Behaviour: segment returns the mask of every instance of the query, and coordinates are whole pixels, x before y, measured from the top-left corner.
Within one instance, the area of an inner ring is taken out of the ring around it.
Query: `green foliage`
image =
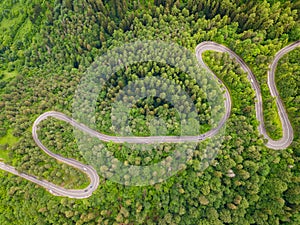
[[[281,134],[280,123],[276,120],[277,114],[266,83],[268,66],[275,53],[290,41],[299,39],[299,1],[215,1],[197,1],[193,0],[177,1],[105,1],[99,0],[83,1],[6,1],[0,3],[0,157],[21,171],[69,188],[80,188],[88,182],[83,174],[49,157],[37,148],[31,136],[31,126],[38,115],[49,110],[56,110],[71,115],[72,107],[72,98],[82,75],[94,60],[109,49],[137,39],[157,39],[175,42],[193,51],[198,43],[208,40],[216,41],[229,47],[246,60],[260,83],[264,102],[264,113],[270,135],[279,138]],[[230,224],[299,224],[300,140],[299,48],[280,60],[276,74],[276,82],[295,132],[294,143],[286,150],[278,152],[266,149],[264,140],[258,135],[254,104],[254,93],[246,76],[237,63],[225,54],[206,52],[204,58],[208,65],[223,81],[230,91],[233,102],[231,115],[227,123],[224,140],[218,151],[218,156],[205,171],[201,172],[201,144],[197,147],[186,169],[165,181],[151,186],[139,187],[124,186],[101,177],[98,190],[89,199],[79,200],[56,197],[38,186],[16,176],[0,171],[0,224]],[[197,107],[208,110],[203,93],[187,75],[168,65],[157,65],[153,61],[134,65],[115,74],[98,98],[97,125],[98,130],[112,135],[110,107],[116,93],[132,80],[147,76],[158,76],[173,80],[194,97]],[[159,114],[166,123],[168,135],[180,133],[173,107],[162,99],[151,98],[138,102],[131,110],[131,127],[136,135],[150,135],[154,130],[149,129],[146,119],[149,113],[154,115]],[[42,142],[54,152],[83,162],[96,154],[85,155],[80,152],[71,127],[56,120],[49,119],[40,124],[40,135]],[[173,152],[177,145],[163,144],[154,151],[135,151],[127,146],[108,142],[106,146],[112,154],[120,160],[131,164],[146,165],[160,161]],[[204,126],[209,119],[201,113]],[[205,125],[201,132],[211,129]],[[98,143],[90,138],[90,144]],[[227,175],[234,173],[234,178]]]

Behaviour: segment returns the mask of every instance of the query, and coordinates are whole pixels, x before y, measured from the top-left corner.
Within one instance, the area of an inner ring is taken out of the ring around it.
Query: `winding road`
[[[143,144],[156,143],[160,143],[164,142],[173,143],[196,141],[201,141],[216,135],[221,128],[230,116],[231,108],[231,99],[228,89],[216,75],[212,73],[215,79],[219,81],[224,91],[224,103],[226,112],[217,127],[203,134],[195,136],[162,136],[140,137],[122,137],[110,136],[103,134],[91,129],[83,124],[77,122],[73,119],[60,112],[51,111],[44,113],[37,118],[34,123],[32,129],[32,135],[35,142],[45,153],[61,162],[69,165],[80,170],[88,176],[90,180],[90,184],[84,189],[66,189],[45,180],[41,180],[34,176],[17,171],[15,168],[0,161],[0,169],[4,170],[11,173],[26,179],[47,189],[50,193],[54,195],[80,199],[90,197],[97,188],[99,184],[99,177],[96,171],[93,167],[83,164],[73,159],[65,158],[58,154],[53,153],[42,144],[38,137],[37,131],[39,123],[49,117],[53,117],[66,122],[80,130],[85,132],[106,142],[111,141],[117,143],[138,143]],[[214,42],[203,42],[196,47],[196,57],[201,65],[208,70],[210,70],[204,62],[202,58],[202,52],[210,50],[227,53],[233,58],[235,58],[247,74],[256,95],[256,100],[255,105],[257,118],[260,123],[258,129],[261,134],[268,140],[266,146],[271,149],[278,150],[287,148],[293,140],[293,130],[275,84],[275,73],[278,62],[280,58],[300,45],[300,40],[287,46],[281,50],[275,55],[274,59],[269,68],[268,75],[268,84],[270,89],[271,95],[275,98],[283,130],[283,137],[279,140],[273,140],[267,135],[264,124],[263,113],[262,98],[259,85],[253,73],[243,60],[238,55],[228,48]]]
[[[293,130],[282,102],[276,87],[275,80],[275,73],[278,61],[282,56],[291,51],[300,45],[300,41],[299,41],[287,46],[279,51],[275,56],[273,61],[270,66],[268,72],[268,84],[272,97],[275,98],[282,126],[283,134],[282,138],[279,140],[274,140],[269,137],[266,131],[264,123],[263,110],[263,106],[261,92],[260,87],[254,75],[250,69],[244,61],[234,52],[228,48],[222,45],[218,44],[214,42],[204,42],[200,44],[196,47],[196,54],[200,64],[208,70],[210,70],[207,66],[203,61],[202,57],[202,53],[205,51],[210,50],[227,53],[233,58],[235,58],[242,68],[248,75],[248,78],[251,83],[251,85],[255,92],[256,96],[255,109],[256,107],[256,116],[259,122],[259,127],[258,127],[260,134],[264,136],[268,141],[266,145],[269,148],[277,150],[284,149],[288,147],[292,143],[293,139]],[[227,88],[225,92],[228,92]]]

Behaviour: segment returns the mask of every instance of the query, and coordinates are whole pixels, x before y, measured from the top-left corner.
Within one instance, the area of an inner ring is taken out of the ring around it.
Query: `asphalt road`
[[[236,59],[243,69],[248,75],[249,80],[253,89],[254,89],[256,96],[255,109],[256,107],[256,116],[260,124],[259,125],[258,129],[261,135],[269,141],[266,144],[267,147],[275,150],[279,150],[287,148],[291,144],[293,140],[293,130],[287,114],[283,105],[276,87],[275,80],[275,75],[277,64],[280,58],[287,53],[291,51],[300,45],[300,41],[299,41],[287,46],[279,51],[274,58],[274,59],[269,68],[268,75],[268,85],[272,96],[275,98],[282,126],[283,134],[282,138],[278,140],[274,140],[269,137],[266,131],[264,123],[262,97],[260,87],[254,75],[250,69],[244,61],[234,52],[228,48],[222,45],[218,44],[214,42],[204,42],[198,45],[196,49],[196,54],[198,58],[200,63],[209,70],[203,61],[201,55],[204,51],[211,50],[219,52],[223,52],[228,53],[231,57]]]
[[[81,199],[90,197],[97,188],[99,184],[99,177],[96,171],[91,166],[85,165],[73,159],[65,158],[52,152],[43,145],[39,139],[37,132],[39,123],[49,117],[53,117],[68,123],[80,130],[85,132],[106,142],[111,141],[117,143],[138,143],[143,144],[169,142],[170,143],[175,143],[191,141],[199,141],[204,140],[213,136],[217,133],[224,124],[230,115],[231,109],[231,100],[229,92],[223,83],[222,87],[224,91],[224,104],[226,112],[216,128],[213,129],[204,134],[193,136],[162,136],[140,137],[119,137],[106,135],[93,130],[83,124],[77,122],[73,119],[60,112],[51,111],[44,113],[37,118],[33,124],[32,133],[33,138],[36,143],[45,153],[61,162],[69,165],[80,170],[88,176],[90,180],[90,184],[84,189],[67,189],[63,188],[45,180],[40,180],[34,176],[19,172],[15,168],[0,161],[0,169],[4,170],[11,173],[24,178],[45,188],[51,193],[55,195]],[[268,74],[268,83],[272,96],[275,97],[281,122],[283,127],[283,137],[279,140],[273,140],[267,135],[264,124],[261,93],[259,85],[253,73],[243,60],[235,53],[226,47],[213,42],[203,42],[196,47],[196,55],[200,64],[208,70],[210,70],[203,61],[202,54],[204,51],[211,50],[219,52],[225,52],[237,60],[243,69],[247,74],[252,87],[255,90],[256,98],[255,106],[256,110],[256,117],[260,123],[258,128],[260,133],[268,140],[266,147],[277,150],[287,148],[293,140],[293,130],[289,121],[287,114],[277,91],[274,79],[277,63],[282,56],[300,45],[300,41],[298,41],[284,48],[277,53],[270,67]],[[222,82],[216,75],[212,73],[215,79],[222,83]]]
[[[270,139],[266,133],[265,129],[259,128],[261,129],[261,133],[268,139],[267,147],[271,148],[275,148],[275,150],[279,143],[280,144],[278,149],[283,148],[281,149],[286,148],[292,143],[293,139],[293,130],[289,120],[284,106],[277,90],[275,80],[275,74],[278,62],[282,56],[283,56],[294,49],[300,46],[300,40],[298,41],[293,43],[280,50],[275,56],[274,60],[273,61],[270,65],[268,72],[268,84],[272,97],[276,98],[276,103],[280,118],[282,124],[283,134],[282,138],[280,140],[276,141]]]
[[[88,166],[82,164],[77,161],[73,160],[74,164],[69,162],[72,160],[64,158],[61,160],[57,158],[58,160],[77,168],[88,174],[89,177],[91,181],[87,188],[83,189],[66,189],[50,182],[45,180],[41,180],[36,177],[32,175],[28,175],[28,174],[17,171],[14,167],[8,165],[2,162],[0,162],[0,167],[1,169],[21,177],[26,179],[41,186],[45,188],[52,194],[58,196],[62,196],[72,198],[81,199],[90,197],[92,194],[97,188],[99,184],[99,179],[98,175],[94,169],[92,167]],[[87,169],[86,171],[82,169],[84,167]],[[83,167],[79,168],[80,166],[84,166]]]

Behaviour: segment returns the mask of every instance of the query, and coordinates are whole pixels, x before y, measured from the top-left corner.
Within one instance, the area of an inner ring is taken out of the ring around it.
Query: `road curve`
[[[91,181],[87,188],[83,189],[66,189],[50,182],[45,180],[41,180],[36,177],[35,176],[20,172],[15,169],[15,167],[10,166],[2,162],[0,162],[0,169],[4,170],[11,173],[26,179],[45,188],[47,190],[52,194],[58,196],[60,196],[72,198],[81,199],[90,197],[92,194],[97,188],[99,184],[99,178],[97,173],[92,167],[84,165],[75,160],[63,158],[62,160],[58,159],[58,160],[77,168],[81,170],[86,173],[89,177]],[[84,171],[83,171],[82,166],[83,166],[88,170]],[[75,163],[74,164],[69,162],[73,161]]]
[[[269,68],[268,75],[268,85],[270,89],[271,95],[275,98],[282,126],[283,134],[282,138],[279,140],[274,140],[269,137],[266,131],[264,123],[262,97],[260,87],[254,75],[250,69],[244,61],[234,52],[228,48],[222,45],[218,44],[214,42],[203,42],[196,47],[196,54],[200,64],[208,69],[207,65],[203,62],[202,55],[203,51],[211,50],[219,52],[228,53],[231,57],[236,59],[243,69],[248,75],[249,80],[253,89],[254,89],[256,96],[255,109],[256,107],[256,117],[260,123],[258,129],[261,135],[269,141],[266,144],[267,147],[276,150],[285,149],[292,143],[293,139],[293,130],[287,114],[283,105],[276,87],[275,80],[275,73],[278,61],[282,56],[291,51],[300,45],[300,40],[294,43],[287,46],[279,51],[274,58],[274,59]]]
[[[40,180],[34,176],[17,171],[15,168],[0,161],[0,169],[4,170],[11,173],[24,178],[45,188],[53,195],[82,199],[81,198],[89,198],[99,185],[99,177],[95,169],[90,166],[81,163],[73,159],[65,158],[58,154],[53,153],[42,144],[38,137],[37,131],[39,123],[49,117],[53,117],[68,123],[80,130],[85,132],[106,142],[110,141],[118,143],[138,143],[143,144],[167,142],[172,143],[176,143],[190,141],[202,141],[215,135],[221,128],[229,117],[231,110],[231,100],[229,92],[225,85],[223,83],[222,87],[224,91],[224,103],[226,112],[217,127],[203,134],[195,136],[163,136],[141,137],[119,137],[106,135],[93,130],[83,124],[77,122],[73,119],[60,112],[51,111],[44,113],[37,118],[34,123],[32,129],[32,135],[35,142],[45,153],[63,163],[65,163],[79,170],[88,175],[90,182],[87,188],[78,190],[76,189],[66,189],[45,180]],[[254,89],[256,96],[256,101],[255,105],[256,109],[256,117],[260,123],[258,128],[260,133],[268,140],[266,147],[277,150],[287,148],[293,140],[293,130],[276,87],[275,80],[275,73],[278,61],[285,54],[299,46],[300,46],[300,41],[298,41],[284,48],[278,52],[269,68],[268,77],[268,83],[271,94],[276,100],[280,118],[283,128],[283,137],[279,140],[273,140],[267,135],[264,124],[261,91],[258,83],[254,75],[250,69],[242,59],[238,55],[228,48],[214,42],[203,42],[196,47],[196,57],[201,65],[208,70],[210,70],[204,62],[202,58],[202,52],[209,50],[228,53],[231,57],[236,59],[246,73],[253,89]],[[215,79],[222,83],[222,82],[216,75],[212,73]]]
[[[280,118],[283,128],[283,136],[280,140],[276,141],[272,140],[273,139],[268,138],[268,145],[272,146],[276,146],[277,143],[280,142],[283,149],[287,147],[292,143],[293,139],[293,130],[289,120],[288,117],[287,113],[281,99],[276,87],[275,78],[275,74],[278,62],[284,55],[291,51],[300,46],[300,40],[298,40],[282,49],[276,54],[273,61],[270,65],[268,72],[268,84],[272,97],[274,97],[276,101],[276,103]],[[266,137],[268,137],[267,134]]]

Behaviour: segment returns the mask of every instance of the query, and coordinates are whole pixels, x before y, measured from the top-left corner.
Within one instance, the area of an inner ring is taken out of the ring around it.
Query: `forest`
[[[282,129],[276,105],[267,84],[267,73],[269,65],[277,52],[287,45],[300,39],[300,1],[274,0],[247,1],[241,0],[128,0],[51,0],[47,1],[33,0],[2,0],[0,7],[0,159],[18,170],[67,188],[85,188],[89,181],[85,174],[48,156],[36,146],[31,133],[32,124],[41,113],[53,110],[72,116],[73,98],[84,74],[97,58],[115,47],[139,40],[159,40],[176,43],[194,53],[197,45],[204,41],[213,41],[228,47],[242,57],[254,73],[262,91],[264,116],[267,132],[274,139],[282,138]],[[67,123],[51,118],[41,122],[39,133],[41,141],[52,151],[65,157],[72,158],[84,163],[92,163],[100,177],[100,185],[90,198],[80,200],[55,196],[39,186],[0,169],[0,224],[57,224],[119,224],[181,224],[202,225],[243,224],[300,225],[300,51],[299,47],[285,55],[279,62],[276,71],[276,84],[294,130],[294,140],[287,149],[276,151],[265,147],[266,140],[259,134],[255,110],[255,94],[245,73],[237,62],[226,54],[210,51],[203,53],[204,61],[229,89],[233,105],[226,126],[224,137],[215,155],[203,152],[202,143],[197,144],[184,168],[164,181],[156,182],[158,174],[147,174],[154,185],[138,186],[126,185],[129,181],[125,174],[121,183],[110,179],[110,167],[116,166],[110,160],[112,155],[125,164],[147,166],[168,158],[178,147],[191,148],[187,145],[163,143],[155,146],[149,145],[106,143],[90,137],[84,137],[91,151],[83,152],[72,127]],[[114,73],[103,88],[97,99],[95,129],[108,135],[118,135],[115,124],[120,122],[118,118],[110,117],[113,103],[123,88],[136,80],[161,78],[170,80],[170,85],[156,84],[163,91],[159,97],[150,97],[137,101],[130,110],[128,127],[123,127],[126,133],[130,128],[133,136],[180,135],[183,131],[174,105],[164,99],[169,90],[181,104],[182,111],[189,110],[184,96],[176,95],[181,89],[188,93],[198,113],[197,117],[201,126],[194,129],[201,134],[212,128],[211,112],[221,108],[214,109],[207,103],[209,98],[195,80],[186,73],[171,65],[150,61],[131,65]],[[104,161],[95,160],[104,148],[108,150]],[[202,162],[203,155],[209,159],[205,167]],[[155,129],[161,122],[166,129]],[[213,93],[213,97],[222,97],[220,93]],[[138,178],[131,182],[140,182]]]

